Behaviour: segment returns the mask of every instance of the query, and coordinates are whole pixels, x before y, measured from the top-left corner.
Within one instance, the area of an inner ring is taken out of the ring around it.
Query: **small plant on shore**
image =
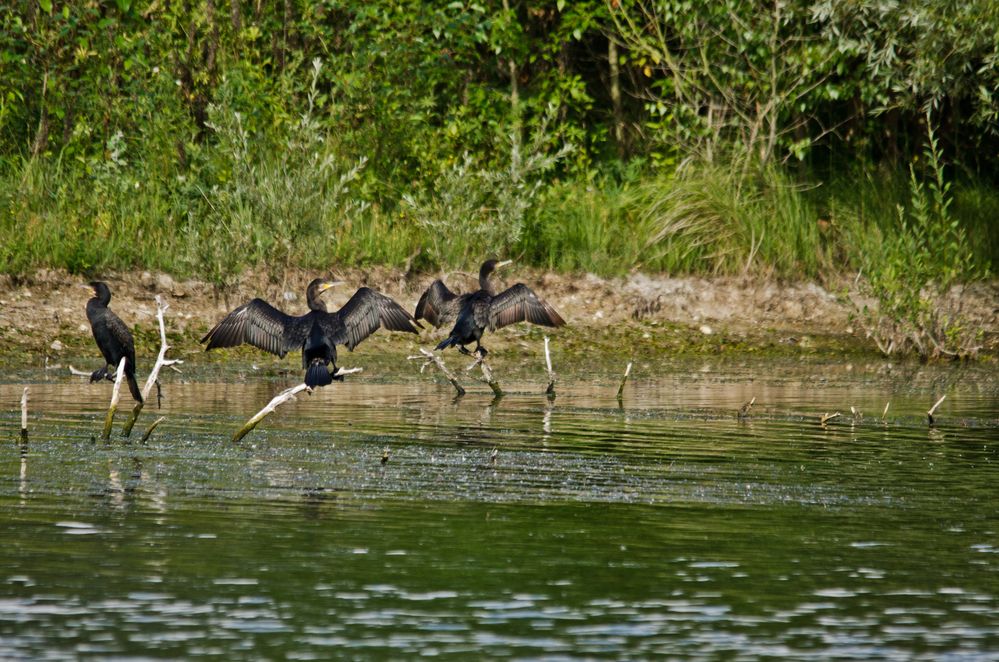
[[[209,126],[215,133],[219,148],[218,182],[209,189],[201,191],[206,205],[207,221],[192,236],[192,258],[208,266],[209,278],[218,286],[227,287],[244,266],[266,263],[279,275],[296,263],[306,266],[323,265],[334,254],[337,237],[351,215],[364,213],[368,203],[349,196],[350,185],[357,180],[367,160],[363,157],[352,164],[346,163],[333,137],[316,117],[321,62],[316,58],[312,66],[307,108],[304,113],[273,141],[251,135],[244,124],[243,115],[232,107],[232,100],[225,95],[208,109]]]
[[[951,184],[946,178],[938,144],[928,117],[928,140],[924,153],[926,172],[925,180],[917,174],[915,166],[910,166],[909,188],[910,200],[907,206],[897,205],[896,225],[883,235],[880,253],[865,256],[863,274],[857,278],[855,296],[851,297],[867,334],[885,355],[914,353],[924,359],[945,357],[958,358],[974,357],[979,349],[980,334],[962,321],[960,292],[952,293],[952,289],[960,283],[980,277],[987,271],[987,267],[977,262],[964,229],[952,213]],[[876,306],[865,304],[864,300],[876,302]]]
[[[441,175],[432,188],[401,196],[403,213],[414,220],[417,227],[426,238],[428,254],[440,265],[458,266],[481,255],[505,253],[520,240],[527,211],[535,201],[544,183],[543,176],[574,150],[572,144],[565,144],[552,152],[553,137],[547,132],[548,121],[541,123],[528,144],[524,145],[518,128],[511,129],[504,167],[478,166],[468,154]]]

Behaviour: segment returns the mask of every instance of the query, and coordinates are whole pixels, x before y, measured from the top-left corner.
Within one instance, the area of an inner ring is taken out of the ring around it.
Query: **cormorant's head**
[[[512,263],[512,260],[499,261],[491,258],[483,263],[480,270],[480,279],[486,278],[495,270],[508,265]]]
[[[93,289],[95,297],[105,305],[109,303],[111,299],[111,293],[110,289],[106,283],[102,281],[95,281],[90,281],[88,285],[82,287],[88,287]]]
[[[327,290],[335,286],[343,283],[343,281],[335,280],[328,280],[317,278],[308,285],[306,295],[309,308],[315,310],[325,310],[325,306],[319,301],[319,297]]]

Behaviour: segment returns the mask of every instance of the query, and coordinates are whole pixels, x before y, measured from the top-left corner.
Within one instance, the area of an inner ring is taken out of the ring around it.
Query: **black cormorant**
[[[120,318],[108,308],[111,298],[111,291],[106,283],[99,281],[93,281],[89,283],[96,295],[86,303],[86,311],[93,335],[105,361],[105,366],[91,373],[90,381],[94,382],[103,379],[113,380],[116,371],[122,357],[126,357],[125,375],[132,397],[139,402],[143,401],[135,376],[136,365],[135,360],[135,347],[132,334]]]
[[[479,275],[480,290],[459,295],[450,291],[441,280],[435,280],[420,298],[415,313],[416,320],[425,319],[437,328],[454,322],[454,326],[447,338],[437,345],[436,349],[440,350],[456,345],[462,353],[470,354],[465,345],[476,341],[476,352],[485,357],[487,351],[481,344],[482,333],[487,329],[494,330],[510,324],[524,321],[550,327],[561,327],[565,322],[552,306],[540,298],[526,285],[518,283],[500,293],[496,293],[490,281],[490,276],[493,271],[512,262],[489,260],[482,264]]]
[[[360,288],[340,310],[330,313],[320,298],[321,293],[341,282],[315,279],[308,286],[306,296],[309,312],[299,317],[287,315],[261,299],[256,298],[232,311],[200,340],[207,344],[206,351],[214,348],[238,346],[244,342],[283,358],[288,351],[298,348],[302,350],[306,384],[311,387],[327,385],[334,379],[343,380],[336,376],[336,345],[344,345],[350,350],[382,326],[389,330],[416,333],[421,326],[395,300],[367,287]]]

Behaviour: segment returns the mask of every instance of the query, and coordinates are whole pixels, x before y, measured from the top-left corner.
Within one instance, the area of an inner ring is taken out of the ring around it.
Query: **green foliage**
[[[885,317],[911,321],[929,310],[902,285],[918,281],[923,292],[986,274],[999,253],[998,161],[999,13],[994,2],[804,0],[770,3],[693,3],[676,0],[490,0],[429,5],[415,0],[248,2],[122,0],[112,3],[11,1],[0,10],[0,270],[17,274],[46,265],[83,273],[139,267],[197,275],[224,289],[249,269],[267,267],[275,279],[291,264],[326,271],[334,264],[412,263],[425,267],[474,265],[484,254],[520,254],[536,265],[617,275],[636,268],[684,273],[824,277],[829,271],[862,270],[883,294]],[[940,139],[923,155],[925,110],[932,109]],[[954,343],[957,321],[936,334]]]
[[[946,178],[937,140],[930,127],[924,155],[925,172],[920,176],[914,166],[910,166],[909,205],[897,205],[897,226],[883,237],[879,254],[866,256],[864,278],[859,280],[862,293],[877,300],[877,308],[862,306],[862,320],[870,334],[884,354],[915,352],[926,359],[943,356],[962,357],[975,355],[977,336],[964,326],[959,314],[945,297],[955,283],[981,277],[988,269],[976,261],[965,231],[952,213],[953,198],[950,183]]]
[[[402,198],[402,213],[413,220],[427,241],[427,250],[437,265],[458,266],[474,260],[481,254],[503,255],[520,241],[527,211],[532,205],[543,183],[543,176],[574,150],[570,144],[553,151],[549,149],[551,139],[542,123],[529,145],[523,146],[518,129],[511,130],[507,153],[508,162],[501,168],[476,166],[468,153],[463,160],[443,173],[431,189],[415,194],[404,194]]]

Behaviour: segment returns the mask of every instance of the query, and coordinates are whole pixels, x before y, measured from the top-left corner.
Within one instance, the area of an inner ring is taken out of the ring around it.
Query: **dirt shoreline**
[[[675,337],[660,349],[712,352],[721,344],[738,349],[778,348],[789,353],[821,346],[833,351],[874,349],[851,316],[852,305],[814,282],[788,283],[755,279],[675,277],[637,273],[621,278],[605,279],[589,274],[571,276],[514,266],[499,279],[506,285],[524,281],[549,302],[570,322],[565,332],[580,343],[596,337],[607,337],[610,326],[623,336],[651,339],[650,328],[670,328]],[[169,301],[169,334],[193,345],[228,310],[257,295],[293,314],[305,311],[304,290],[309,280],[321,273],[295,269],[276,279],[261,271],[245,273],[236,287],[221,296],[211,285],[195,280],[178,280],[166,274],[137,271],[101,275],[113,291],[112,307],[131,326],[156,334],[155,295],[162,295]],[[61,271],[41,270],[22,280],[0,275],[0,355],[33,352],[56,357],[92,343],[83,308],[90,295],[83,287],[88,279]],[[366,285],[381,290],[412,311],[421,293],[432,280],[443,275],[453,290],[473,288],[475,279],[467,273],[404,273],[401,269],[376,268],[336,270],[335,276],[347,282],[325,298],[330,307],[342,305],[358,286]],[[994,356],[999,348],[999,282],[973,284],[950,294],[960,298],[967,322],[984,331],[985,354]],[[504,329],[495,342],[504,343]],[[820,337],[831,342],[811,342]]]

